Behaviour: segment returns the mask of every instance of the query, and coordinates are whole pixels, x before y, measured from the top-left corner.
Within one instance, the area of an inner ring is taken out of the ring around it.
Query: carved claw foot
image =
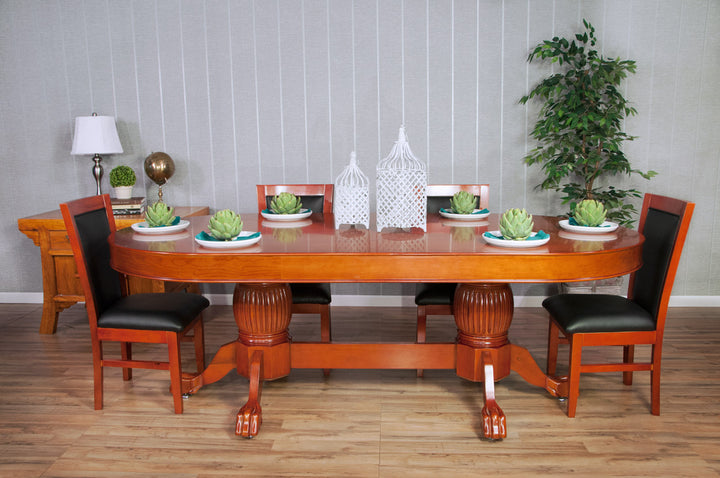
[[[240,410],[237,415],[236,430],[236,435],[251,438],[257,435],[262,421],[262,413],[259,403],[248,401]]]
[[[495,400],[494,379],[494,371],[492,357],[489,352],[483,352],[484,386],[484,399],[485,405],[481,411],[483,422],[483,433],[486,438],[493,440],[499,440],[506,437],[506,418],[504,413]]]
[[[502,439],[506,437],[506,418],[503,411],[494,400],[486,400],[486,405],[482,408],[483,430],[484,436],[489,439],[496,440]]]
[[[567,400],[569,393],[568,380],[568,376],[548,376],[546,388],[552,396],[557,398],[561,401]]]
[[[237,414],[236,429],[236,435],[251,438],[257,435],[262,421],[262,414],[260,405],[260,401],[262,390],[262,383],[261,376],[263,357],[263,352],[258,350],[253,352],[249,369],[249,395],[247,401]]]

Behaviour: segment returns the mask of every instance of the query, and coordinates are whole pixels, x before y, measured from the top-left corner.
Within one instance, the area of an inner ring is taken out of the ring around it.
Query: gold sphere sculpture
[[[148,177],[158,185],[162,187],[175,172],[175,167],[174,162],[170,156],[163,152],[153,152],[144,160],[144,169]]]

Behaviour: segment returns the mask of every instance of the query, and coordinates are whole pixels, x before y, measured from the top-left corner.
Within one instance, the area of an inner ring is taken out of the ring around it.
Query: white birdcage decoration
[[[357,164],[356,155],[353,150],[350,157],[350,163],[337,178],[334,187],[335,191],[333,209],[336,229],[343,224],[349,224],[351,225],[362,224],[369,229],[369,182],[368,178],[360,169]]]
[[[407,141],[404,126],[400,126],[398,138],[388,156],[377,164],[377,230],[381,232],[384,227],[401,228],[408,228],[417,227],[426,232],[427,184],[427,176],[425,165],[414,156]]]

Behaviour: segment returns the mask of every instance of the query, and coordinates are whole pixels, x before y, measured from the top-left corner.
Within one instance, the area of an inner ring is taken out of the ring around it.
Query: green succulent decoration
[[[453,213],[458,214],[469,214],[473,213],[476,208],[477,204],[477,198],[472,194],[466,191],[457,191],[450,200],[451,209]]]
[[[594,48],[597,41],[594,27],[584,19],[585,32],[576,34],[574,40],[558,37],[542,42],[529,54],[528,62],[538,59],[556,64],[555,73],[544,79],[519,101],[524,105],[534,97],[543,101],[537,121],[530,135],[540,144],[523,159],[528,165],[539,164],[546,176],[538,188],[563,192],[563,204],[574,203],[584,199],[597,199],[607,207],[607,218],[627,226],[631,225],[637,212],[633,204],[625,202],[628,198],[642,197],[637,189],[620,189],[610,185],[608,177],[637,174],[648,180],[657,174],[653,171],[644,172],[632,168],[621,148],[623,142],[636,139],[623,131],[624,118],[638,113],[623,96],[620,86],[629,73],[636,73],[635,61],[604,57]]]
[[[158,201],[146,209],[145,218],[149,227],[157,227],[172,225],[176,218],[173,214],[174,208],[167,206],[164,202]]]
[[[572,216],[577,224],[581,226],[597,227],[604,223],[606,218],[606,210],[604,206],[601,202],[591,199],[586,199],[576,204],[572,212]]]
[[[278,195],[274,196],[271,201],[270,208],[273,213],[280,214],[297,214],[302,208],[302,203],[300,198],[291,193],[286,192],[282,192]]]
[[[216,212],[210,219],[208,226],[211,235],[218,240],[230,240],[239,235],[242,230],[243,222],[240,215],[229,209],[225,209]]]
[[[504,212],[500,217],[499,226],[500,232],[504,239],[513,240],[526,240],[531,234],[534,226],[533,217],[524,209],[511,208]]]
[[[136,176],[134,171],[131,167],[124,165],[119,165],[111,170],[109,176],[109,180],[111,187],[129,186],[133,186],[136,181]]]

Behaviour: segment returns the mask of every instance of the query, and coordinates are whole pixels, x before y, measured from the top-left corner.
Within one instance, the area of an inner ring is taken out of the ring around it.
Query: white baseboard
[[[0,303],[16,303],[35,304],[39,304],[43,302],[43,292],[31,293],[18,292],[16,293],[6,293],[0,293]]]
[[[332,295],[332,306],[393,307],[414,307],[414,297],[410,296],[351,295]],[[720,296],[673,296],[670,300],[670,307],[720,307]],[[0,292],[0,303],[32,303],[39,304],[43,302],[43,293],[16,293]],[[514,307],[540,307],[544,296],[514,296]],[[213,305],[232,305],[232,294],[205,294]]]

